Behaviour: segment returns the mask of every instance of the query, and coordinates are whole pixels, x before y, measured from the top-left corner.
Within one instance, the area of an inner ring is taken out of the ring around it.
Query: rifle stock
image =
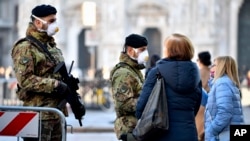
[[[74,113],[75,119],[78,119],[79,121],[80,126],[82,126],[82,121],[81,123],[82,116],[84,116],[86,111],[85,106],[81,101],[81,97],[80,96],[77,92],[77,91],[79,88],[78,86],[79,80],[78,78],[74,78],[70,73],[71,70],[74,62],[72,60],[72,62],[69,73],[68,73],[64,62],[59,63],[56,67],[54,71],[54,73],[55,73],[59,72],[62,77],[62,81],[68,85],[68,88],[67,93],[65,99],[60,102],[58,106],[58,108],[61,108],[65,106],[67,102],[69,103],[73,113]]]

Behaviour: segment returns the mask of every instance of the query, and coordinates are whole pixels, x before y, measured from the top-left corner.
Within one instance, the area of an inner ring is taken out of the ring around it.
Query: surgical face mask
[[[39,20],[44,24],[47,24],[48,26],[47,30],[39,29],[37,29],[41,32],[47,32],[48,36],[52,36],[56,34],[59,30],[59,28],[56,22],[54,22],[50,24],[48,24],[48,22],[43,20],[40,18],[33,15],[32,14],[33,17]]]
[[[146,64],[149,58],[149,55],[147,50],[145,50],[141,52],[138,54],[138,56],[137,60],[138,64],[144,64],[142,65],[146,66]],[[137,50],[134,51],[139,52]]]

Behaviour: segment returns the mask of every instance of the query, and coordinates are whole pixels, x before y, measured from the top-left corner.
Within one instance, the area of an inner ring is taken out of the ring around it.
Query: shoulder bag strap
[[[157,68],[157,74],[156,72],[157,79],[162,78],[162,76],[160,72],[159,67],[155,67]]]

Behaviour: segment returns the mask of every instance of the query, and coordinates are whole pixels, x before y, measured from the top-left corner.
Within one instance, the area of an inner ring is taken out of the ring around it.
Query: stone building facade
[[[35,5],[43,3],[54,5],[58,10],[58,22],[60,26],[60,31],[55,37],[59,46],[63,51],[66,60],[66,64],[70,64],[73,59],[75,62],[75,67],[79,68],[84,74],[91,68],[99,69],[100,68],[105,68],[109,69],[114,66],[117,62],[124,43],[124,38],[131,33],[136,33],[145,35],[149,41],[149,49],[150,55],[154,54],[158,54],[162,55],[162,47],[164,39],[172,33],[176,32],[185,34],[192,40],[195,47],[195,53],[206,50],[211,52],[213,58],[220,55],[230,55],[238,61],[240,71],[244,71],[250,67],[248,63],[249,57],[245,52],[250,51],[248,29],[250,25],[247,21],[250,14],[250,3],[246,0],[156,0],[107,0],[103,1],[95,0],[88,0],[96,3],[96,24],[92,26],[87,26],[82,23],[82,5],[86,0],[31,0],[23,0],[18,4],[19,10],[18,31],[18,38],[24,36],[27,24],[30,19],[30,11]]]
[[[10,60],[9,49],[10,49],[12,45],[14,40],[18,37],[16,33],[17,33],[18,30],[16,25],[18,18],[18,0],[0,0],[0,55],[0,67],[7,67],[11,64]]]

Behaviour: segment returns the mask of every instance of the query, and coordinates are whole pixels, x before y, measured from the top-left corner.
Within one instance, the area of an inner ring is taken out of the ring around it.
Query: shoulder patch
[[[124,93],[128,91],[129,89],[127,85],[122,85],[118,91],[120,92],[118,93]]]
[[[22,57],[20,60],[21,65],[22,64],[25,64],[29,62],[31,60],[27,57]]]

